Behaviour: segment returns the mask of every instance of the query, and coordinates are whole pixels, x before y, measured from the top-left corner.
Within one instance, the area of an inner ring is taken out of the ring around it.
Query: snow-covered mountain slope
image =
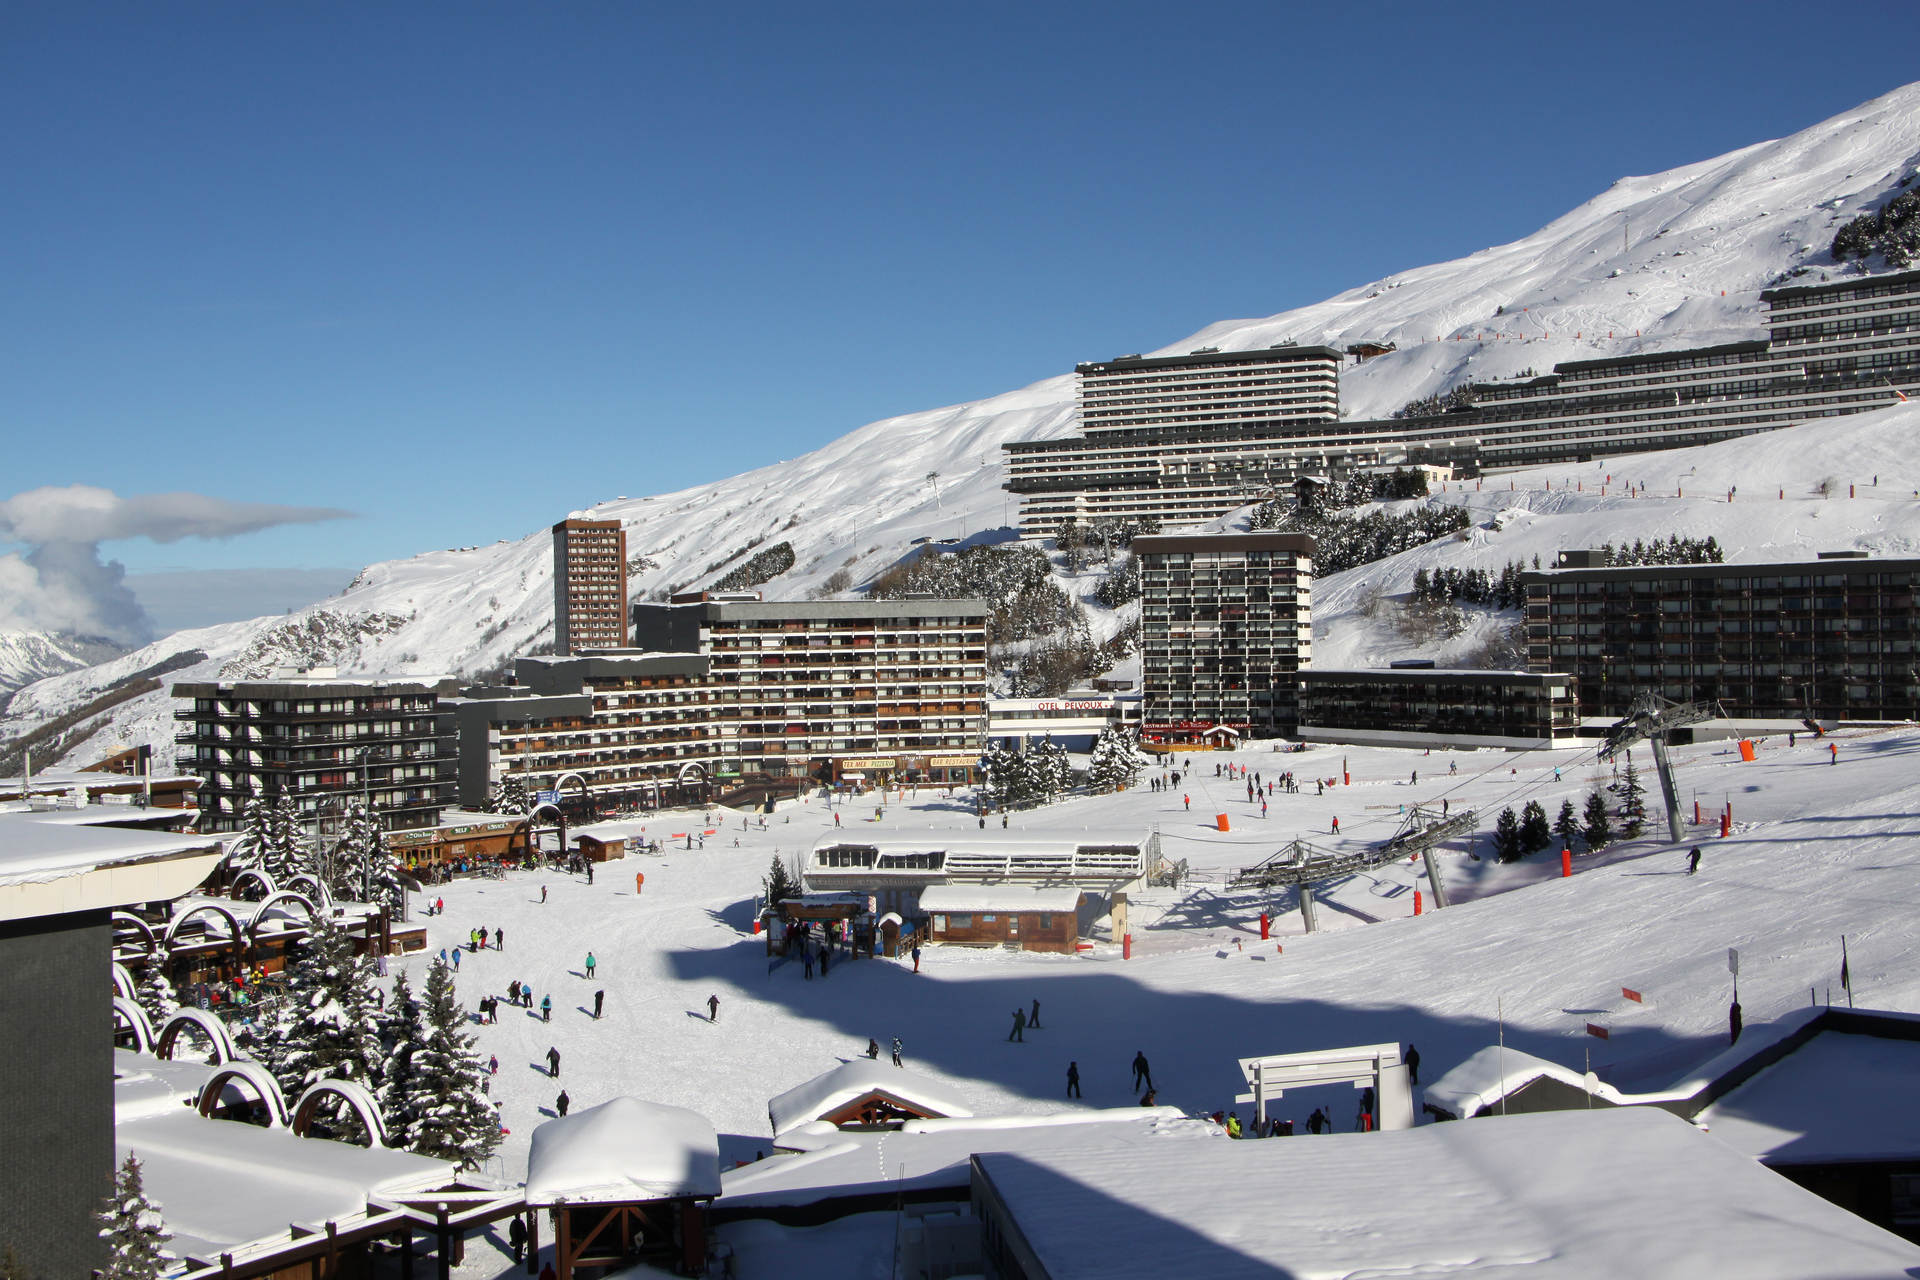
[[[19,630],[0,630],[0,699],[13,690],[50,676],[87,667],[114,655],[120,651],[118,647],[102,641],[93,641],[55,633]]]
[[[1804,267],[1808,282],[1834,266],[1826,253],[1836,223],[1879,202],[1920,164],[1920,85],[1911,85],[1789,137],[1653,176],[1628,178],[1529,237],[1451,262],[1401,272],[1319,303],[1263,319],[1222,322],[1160,350],[1385,340],[1400,349],[1345,373],[1341,396],[1349,417],[1382,416],[1410,399],[1456,383],[1545,369],[1558,360],[1718,342],[1762,332],[1757,291]],[[1064,435],[1073,429],[1073,378],[1068,373],[986,400],[874,422],[804,456],[666,495],[598,502],[587,513],[626,525],[634,596],[711,583],[755,551],[790,543],[795,564],[764,588],[785,597],[831,588],[842,570],[855,586],[894,561],[916,537],[965,537],[1011,524],[1017,504],[1002,489],[1001,444]],[[25,687],[0,723],[0,735],[13,736],[82,705],[114,681],[191,648],[209,656],[173,678],[214,676],[249,653],[246,669],[328,657],[345,670],[478,673],[552,639],[551,545],[546,529],[489,546],[436,552],[368,567],[343,594],[291,619],[275,617],[178,634],[113,662]],[[76,758],[137,741],[168,742],[171,729],[163,693],[118,706]],[[1592,529],[1609,528],[1614,541],[1673,526],[1658,506],[1594,509]],[[1322,593],[1321,614],[1331,631],[1320,661],[1364,658],[1370,641],[1342,649],[1343,584],[1334,579]],[[1832,524],[1799,535],[1780,527],[1755,548],[1819,542]],[[1111,354],[1060,352],[1060,367]],[[1533,517],[1564,510],[1543,492]],[[1808,470],[1788,485],[1803,488],[1823,477]],[[1673,464],[1644,463],[1650,476]]]

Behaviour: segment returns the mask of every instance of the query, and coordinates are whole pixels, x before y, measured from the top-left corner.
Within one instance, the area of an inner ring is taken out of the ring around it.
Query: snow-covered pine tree
[[[1549,847],[1552,840],[1552,833],[1542,805],[1536,800],[1529,800],[1523,808],[1520,820],[1520,839],[1523,854],[1530,854]]]
[[[1129,783],[1136,777],[1141,765],[1138,755],[1129,737],[1116,727],[1109,725],[1102,730],[1093,747],[1088,774],[1089,785],[1098,792],[1109,792]]]
[[[779,854],[775,853],[772,858],[768,873],[763,879],[763,890],[767,905],[771,907],[785,899],[798,896],[801,891]]]
[[[1607,803],[1601,791],[1597,788],[1590,793],[1585,806],[1582,835],[1589,851],[1598,851],[1611,841],[1612,829]]]
[[[362,804],[355,802],[349,808],[344,832],[328,862],[329,886],[337,898],[398,906],[402,887],[379,820]]]
[[[524,779],[510,775],[497,782],[485,806],[486,812],[498,814],[519,814],[528,812],[531,807],[531,798]]]
[[[261,1044],[263,1060],[291,1101],[320,1079],[346,1079],[377,1092],[383,1081],[384,1058],[376,1000],[374,961],[354,954],[354,942],[344,927],[324,912],[314,920],[309,939],[287,967],[288,992]]]
[[[1623,837],[1630,839],[1639,837],[1644,829],[1646,815],[1644,789],[1640,779],[1638,767],[1634,764],[1629,752],[1622,794]]]
[[[225,863],[236,873],[250,869],[261,869],[264,865],[269,825],[270,807],[257,798],[247,800],[242,813],[242,831],[225,845]]]
[[[392,996],[380,1017],[380,1033],[385,1052],[383,1078],[377,1096],[390,1137],[402,1142],[414,1118],[410,1108],[410,1095],[414,1086],[416,1055],[425,1042],[421,1005],[413,991],[406,971],[402,968],[395,979]]]
[[[135,987],[136,1000],[145,1012],[152,1027],[157,1033],[180,1006],[174,989],[166,974],[166,955],[163,949],[155,948],[149,951],[144,972]]]
[[[1014,807],[1022,800],[1024,785],[1024,766],[1020,756],[1003,745],[996,745],[988,750],[982,760],[987,795],[994,806],[1002,809]]]
[[[429,971],[423,1008],[424,1040],[413,1055],[407,1107],[412,1116],[405,1140],[407,1148],[425,1156],[448,1160],[464,1168],[478,1167],[500,1142],[500,1121],[486,1094],[487,1073],[474,1047],[474,1038],[465,1030],[466,1014],[455,998],[453,977],[448,965],[436,959]]]
[[[1027,757],[1030,798],[1039,803],[1050,802],[1070,790],[1072,785],[1072,769],[1070,759],[1065,747],[1048,740],[1029,750]]]
[[[99,1274],[103,1280],[156,1280],[167,1267],[162,1249],[172,1235],[164,1228],[160,1208],[145,1195],[140,1163],[131,1153],[115,1175],[114,1190],[95,1214],[101,1240],[106,1242],[109,1255],[107,1267]]]
[[[1522,855],[1522,844],[1519,819],[1510,806],[1502,810],[1497,820],[1494,836],[1494,848],[1499,860],[1504,863],[1518,860]]]
[[[278,887],[284,887],[294,875],[313,872],[314,860],[310,844],[301,826],[300,815],[294,798],[290,792],[282,792],[273,798],[266,812],[262,842],[262,866]]]
[[[1575,847],[1576,838],[1581,835],[1581,828],[1573,803],[1570,799],[1565,799],[1552,828],[1552,833],[1559,841],[1563,849],[1570,850]]]

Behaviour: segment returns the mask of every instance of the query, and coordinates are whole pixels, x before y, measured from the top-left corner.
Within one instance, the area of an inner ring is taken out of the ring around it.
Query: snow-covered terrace
[[[879,880],[1068,882],[1104,888],[1146,876],[1160,847],[1156,830],[1122,829],[1043,833],[951,829],[875,832],[837,831],[814,842],[804,874],[810,886],[839,887],[856,880],[863,884]]]
[[[1920,1266],[1920,1248],[1810,1193],[1670,1114],[1647,1108],[1500,1117],[1393,1132],[1206,1144],[1166,1143],[1153,1148],[987,1153],[978,1156],[974,1200],[1029,1274],[1060,1280],[1130,1280],[1194,1274],[1220,1280],[1286,1275],[1303,1280],[1364,1275],[1526,1276],[1531,1280],[1627,1275],[1652,1280],[1737,1275],[1745,1280],[1904,1277]]]

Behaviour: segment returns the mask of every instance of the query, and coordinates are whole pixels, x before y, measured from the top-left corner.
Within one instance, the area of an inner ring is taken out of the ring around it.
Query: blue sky
[[[1912,5],[1851,4],[1846,32],[1806,5],[1557,6],[416,4],[400,6],[187,3],[12,7],[0,39],[7,286],[0,294],[6,493],[81,482],[128,494],[175,490],[360,513],[221,541],[107,544],[132,571],[335,566],[520,535],[602,497],[665,491],[799,454],[874,418],[987,396],[1117,352],[1161,346],[1217,319],[1270,314],[1396,270],[1459,255],[1530,232],[1625,174],[1651,172],[1794,131],[1905,82],[1920,21]]]

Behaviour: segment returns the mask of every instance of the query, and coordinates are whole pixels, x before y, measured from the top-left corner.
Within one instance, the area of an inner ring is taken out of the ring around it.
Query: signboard
[[[542,790],[534,792],[534,799],[536,803],[558,803],[560,796],[559,790]]]
[[[1739,973],[1739,954],[1737,949],[1733,948],[1729,948],[1728,953],[1728,964],[1730,972],[1733,976],[1737,977]]]
[[[930,758],[929,767],[938,768],[964,768],[976,766],[980,761],[975,757],[959,756],[938,756]]]
[[[844,759],[840,763],[842,769],[851,770],[883,769],[890,770],[894,768],[896,763],[893,757],[886,758],[858,758]]]
[[[1087,713],[1104,715],[1112,711],[1113,705],[1110,700],[1088,701],[1043,700],[1038,703],[1037,710],[1045,712]]]

